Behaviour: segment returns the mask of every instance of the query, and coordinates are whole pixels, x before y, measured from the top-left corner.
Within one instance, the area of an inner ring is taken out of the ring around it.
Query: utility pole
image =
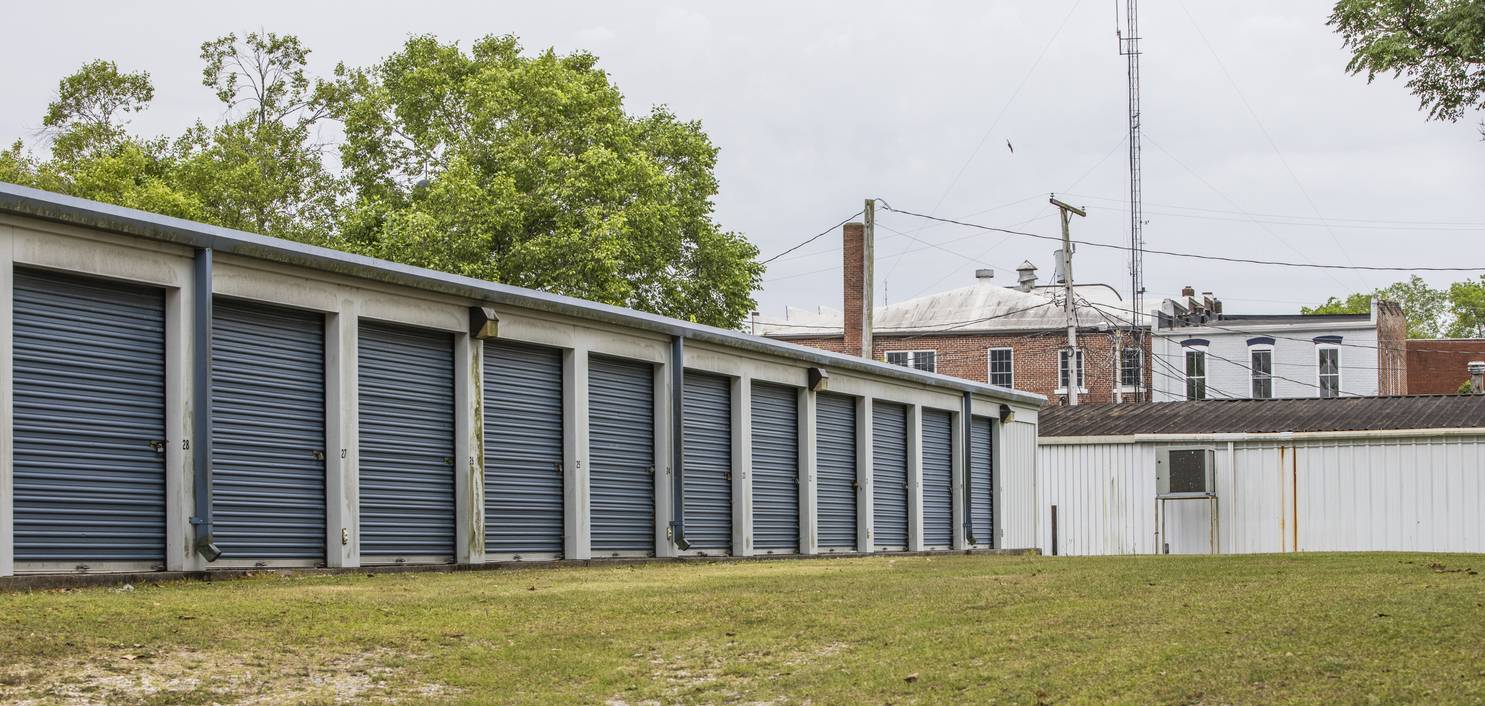
[[[862,310],[861,357],[869,360],[873,358],[874,262],[874,242],[875,198],[867,198],[864,205],[863,254]]]
[[[1070,236],[1070,217],[1074,214],[1080,217],[1086,217],[1086,210],[1062,202],[1052,194],[1049,202],[1060,210],[1062,233],[1062,267],[1064,283],[1064,309],[1067,331],[1068,361],[1068,402],[1070,406],[1078,405],[1077,325],[1072,267],[1072,244]]]

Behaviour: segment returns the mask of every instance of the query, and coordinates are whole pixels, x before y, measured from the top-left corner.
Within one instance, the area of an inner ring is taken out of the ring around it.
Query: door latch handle
[[[319,461],[324,461],[326,458],[326,453],[322,450],[313,450],[312,455],[313,459]]]
[[[553,462],[553,469],[558,475],[562,474],[564,470],[562,461]]]
[[[154,450],[158,454],[163,454],[165,449],[166,442],[163,440],[152,440],[148,442],[149,447]]]
[[[732,471],[727,471],[723,473],[724,480],[732,481]]]

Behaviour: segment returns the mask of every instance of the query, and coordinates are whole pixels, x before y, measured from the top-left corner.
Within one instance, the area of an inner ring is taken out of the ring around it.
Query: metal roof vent
[[[984,282],[993,279],[995,270],[988,268],[975,269],[975,276],[977,281]]]

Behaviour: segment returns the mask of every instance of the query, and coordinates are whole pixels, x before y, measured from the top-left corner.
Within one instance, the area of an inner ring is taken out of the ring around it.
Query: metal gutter
[[[807,347],[606,304],[449,274],[334,250],[0,182],[0,213],[34,218],[254,258],[421,289],[493,304],[507,305],[629,327],[793,359],[802,362],[985,396],[992,399],[1039,407],[1047,400],[1043,396]]]
[[[1093,436],[1047,436],[1038,438],[1038,445],[1056,446],[1063,445],[1157,443],[1172,442],[1210,443],[1215,442],[1310,441],[1374,439],[1431,438],[1485,436],[1485,428],[1436,428],[1431,429],[1373,430],[1358,430],[1315,432],[1244,433],[1222,432],[1187,434],[1148,434]]]

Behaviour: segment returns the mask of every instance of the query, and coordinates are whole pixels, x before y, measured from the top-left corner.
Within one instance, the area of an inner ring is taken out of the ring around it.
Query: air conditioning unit
[[[1173,447],[1158,449],[1157,454],[1157,495],[1162,498],[1212,497],[1216,494],[1215,479],[1215,449],[1202,447]]]

